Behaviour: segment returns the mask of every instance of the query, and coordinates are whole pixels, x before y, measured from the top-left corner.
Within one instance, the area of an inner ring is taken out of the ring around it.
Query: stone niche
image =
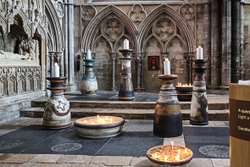
[[[0,25],[0,60],[1,58],[0,66],[39,66],[39,39],[32,38],[28,39],[28,35],[25,32],[23,27],[22,26],[23,23],[21,19],[17,16],[16,15],[15,23],[10,26],[10,32],[6,34],[4,34],[3,29]]]
[[[14,99],[15,95],[19,101],[25,96],[30,98],[34,97],[28,94],[36,92],[41,91],[42,87],[42,78],[40,62],[41,57],[40,54],[41,37],[36,30],[37,24],[39,19],[38,18],[39,13],[37,9],[28,12],[24,12],[24,6],[18,1],[13,1],[11,4],[10,1],[0,2],[0,24],[0,81],[0,99],[5,102],[5,99],[12,98],[8,100],[7,99],[6,104]],[[25,13],[29,13],[32,17],[28,17]]]
[[[101,6],[87,4],[79,6],[80,15],[80,30],[78,40],[79,38],[82,46],[78,49],[85,52],[89,47],[95,53],[96,73],[97,78],[100,90],[118,90],[120,79],[120,59],[122,55],[119,51],[123,46],[124,39],[129,39],[130,43],[130,49],[133,49],[132,60],[132,78],[134,88],[138,90],[154,91],[158,91],[161,85],[161,80],[157,79],[158,75],[163,73],[163,61],[167,56],[171,62],[171,72],[178,75],[177,82],[187,83],[191,81],[191,68],[190,63],[194,53],[195,43],[195,39],[194,35],[195,29],[195,20],[196,6],[192,4],[181,3],[173,4],[155,4],[153,2],[146,4],[134,4]],[[156,60],[156,67],[151,67],[150,60]]]

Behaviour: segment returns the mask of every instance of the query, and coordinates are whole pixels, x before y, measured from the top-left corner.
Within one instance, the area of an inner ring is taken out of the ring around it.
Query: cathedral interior
[[[0,0],[0,121],[2,127],[15,125],[15,120],[20,123],[28,118],[31,123],[52,125],[44,120],[52,116],[44,114],[47,110],[55,110],[46,105],[46,101],[52,97],[63,98],[58,105],[69,113],[70,107],[72,119],[98,114],[108,114],[125,117],[132,125],[124,126],[125,130],[136,129],[136,120],[146,122],[141,128],[151,123],[155,112],[162,112],[161,107],[169,109],[173,106],[176,94],[169,95],[181,84],[194,86],[188,100],[181,101],[182,96],[178,96],[182,112],[183,124],[191,117],[190,111],[198,105],[206,111],[209,109],[205,122],[193,123],[205,125],[210,121],[209,126],[219,126],[218,121],[222,121],[223,127],[229,125],[229,96],[231,97],[229,90],[230,85],[242,81],[247,83],[250,78],[250,47],[248,42],[250,35],[250,0],[163,0],[157,1],[141,0],[24,0]],[[229,155],[217,161],[211,161],[213,166],[229,166]],[[0,163],[6,163],[1,156],[5,155],[4,142],[0,141]],[[200,100],[192,97],[196,89],[205,97]],[[199,65],[197,56],[199,48],[202,48],[202,61]],[[167,59],[171,63],[167,75],[164,64]],[[68,127],[68,123],[63,122],[62,128]],[[127,166],[137,166],[131,161]],[[128,110],[137,109],[137,111],[121,111],[126,109]],[[65,116],[63,119],[71,119],[69,115]],[[165,100],[161,98],[170,98],[171,102]],[[5,134],[0,130],[3,140]],[[147,164],[143,166],[154,166],[155,164]],[[231,166],[235,162],[231,157]],[[126,166],[122,165],[113,164],[113,166]],[[38,112],[34,107],[40,107]],[[169,107],[163,106],[165,102]],[[250,156],[249,149],[246,154]],[[250,92],[248,87],[245,92]],[[198,68],[203,69],[199,73]],[[250,148],[248,137],[248,148]]]

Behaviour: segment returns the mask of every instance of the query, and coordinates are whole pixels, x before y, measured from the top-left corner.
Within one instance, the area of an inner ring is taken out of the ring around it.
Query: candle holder
[[[66,77],[46,77],[48,78],[46,79],[50,81],[50,87],[46,88],[51,91],[51,95],[49,99],[47,101],[44,109],[43,120],[42,126],[46,129],[59,129],[66,128],[70,126],[71,126],[71,114],[69,109],[70,107],[69,101],[64,97],[64,90],[66,89],[65,84]]]
[[[198,59],[194,61],[195,68],[194,66],[195,76],[195,77],[193,85],[193,89],[192,96],[191,105],[190,124],[197,125],[207,125],[208,123],[208,105],[206,91],[206,85],[204,77],[204,73],[206,69],[205,66],[206,62],[207,61],[202,59]]]
[[[155,163],[165,165],[174,166],[183,165],[188,163],[192,160],[193,156],[193,152],[189,148],[181,146],[173,145],[175,146],[167,145],[160,145],[162,146],[157,146],[152,148],[147,151],[147,155],[148,159]]]
[[[124,119],[120,117],[110,116],[101,116],[97,115],[97,116],[86,117],[84,118],[78,119],[74,122],[74,126],[75,126],[79,136],[86,138],[92,138],[96,139],[101,138],[108,138],[116,136],[120,134],[125,121]]]
[[[121,63],[121,80],[119,92],[118,97],[119,100],[133,100],[134,98],[134,93],[132,81],[131,66],[131,56],[132,50],[130,49],[122,49],[118,50],[122,53],[123,57],[121,59],[120,57]]]
[[[82,94],[95,94],[97,92],[98,88],[98,86],[96,76],[93,69],[94,68],[94,64],[95,60],[93,59],[87,59],[83,60],[85,61],[85,74],[84,72],[83,77],[81,83],[80,89]]]
[[[161,74],[163,75],[158,75],[158,78],[162,80],[162,85],[160,89],[158,99],[155,107],[154,122],[154,133],[156,136],[163,137],[173,137],[180,136],[182,133],[182,115],[180,105],[177,96],[175,88],[173,84],[174,80],[179,76],[175,75],[165,75]]]

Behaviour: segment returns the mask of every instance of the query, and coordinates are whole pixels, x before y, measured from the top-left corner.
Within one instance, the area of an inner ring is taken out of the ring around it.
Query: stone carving
[[[39,59],[39,45],[38,41],[34,39],[29,39],[31,40],[24,39],[26,40],[22,40],[19,46],[19,54],[23,55],[25,57],[24,59],[31,61],[38,61]]]
[[[109,40],[113,42],[120,38],[123,35],[124,31],[124,26],[115,18],[111,18],[107,20],[103,25],[102,29],[104,33],[104,34]]]
[[[10,31],[10,26],[13,25],[17,24],[17,16],[21,18],[23,28],[26,34],[30,37],[32,37],[36,31],[36,30],[41,19],[43,17],[41,9],[42,1],[28,0],[28,2],[24,2],[20,0],[1,0],[0,3],[0,19],[1,25],[3,29],[4,34],[8,34]],[[26,6],[22,5],[25,3],[29,4]]]
[[[129,16],[133,22],[142,22],[146,17],[146,12],[143,7],[143,6],[139,4],[134,4],[136,5],[133,5],[132,9],[129,13]]]
[[[64,5],[62,1],[60,0],[54,0],[54,6],[56,10],[58,16],[61,20],[64,16]]]
[[[0,58],[2,62],[5,62],[9,60],[10,61],[14,61],[15,60],[19,61],[24,59],[24,56],[19,54],[17,54],[10,52],[6,52],[2,50],[0,50]]]
[[[168,41],[171,37],[171,36],[175,34],[176,30],[175,24],[168,18],[162,18],[158,20],[157,20],[153,26],[153,32],[160,40],[164,42]]]
[[[181,6],[180,11],[181,16],[187,21],[194,19],[195,15],[195,8],[190,4],[183,4],[185,5]]]
[[[85,21],[90,21],[96,14],[96,12],[94,8],[93,7],[93,6],[88,5],[86,6],[81,6],[81,18]]]
[[[28,67],[26,66],[24,67],[0,67],[0,97],[6,97],[8,96],[21,94],[27,92],[37,91],[41,90],[41,67],[37,66]]]

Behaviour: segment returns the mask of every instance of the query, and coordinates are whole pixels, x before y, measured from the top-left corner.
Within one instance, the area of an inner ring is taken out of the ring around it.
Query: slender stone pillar
[[[188,84],[191,84],[192,82],[192,58],[194,57],[194,53],[187,53],[185,54],[186,64],[187,76],[187,80]]]
[[[210,71],[211,77],[211,87],[214,88],[218,87],[220,83],[220,58],[220,45],[221,47],[220,38],[220,33],[219,28],[220,24],[219,23],[219,19],[220,15],[219,14],[220,6],[220,2],[216,0],[213,0],[212,4],[211,13],[211,50],[210,67],[209,65],[211,72]],[[208,39],[203,39],[206,40]]]
[[[116,84],[115,80],[116,82],[116,74],[115,76],[116,72],[116,53],[111,53],[112,65],[112,91],[116,91],[116,87],[115,82]]]
[[[190,124],[197,125],[207,125],[208,123],[208,105],[206,91],[206,85],[204,77],[204,73],[206,69],[205,67],[206,61],[207,60],[199,59],[197,60],[195,60],[195,65],[194,70],[195,68],[195,79],[193,85],[193,90],[191,104]]]
[[[144,89],[143,86],[143,65],[144,55],[145,57],[144,53],[137,53],[136,57],[137,63],[137,86],[136,91],[142,91]]]
[[[55,52],[51,51],[49,52],[50,62],[50,75],[51,77],[54,73],[53,65],[55,54]]]
[[[75,80],[74,82],[75,76],[74,78],[75,73],[74,68],[74,0],[68,0],[68,66],[68,89],[70,90],[74,90],[76,85],[75,84]]]
[[[204,46],[204,56],[207,56],[207,70],[205,71],[206,79],[208,85],[211,85],[211,59],[212,49],[211,51],[212,44],[211,39],[212,37],[211,32],[212,34],[211,27],[212,29],[211,24],[211,2],[204,4],[203,19],[203,34],[204,38],[203,42]],[[192,78],[194,78],[194,75],[192,75]]]
[[[69,72],[67,67],[69,66],[68,59],[68,4],[69,3],[65,3],[65,7],[64,11],[65,9],[64,20],[64,51],[63,49],[64,57],[64,75],[67,76],[68,76],[68,72]],[[67,0],[65,1],[67,2]],[[68,81],[67,82],[68,84]]]
[[[241,8],[241,0],[234,0],[230,3],[232,3],[232,42],[232,60],[231,64],[232,78],[231,82],[238,82],[239,79],[241,79],[241,68],[243,68],[241,62],[242,64],[243,46],[243,41],[242,27],[243,22],[242,21],[242,12],[243,12]]]
[[[221,16],[222,16],[221,27],[221,46],[222,44],[221,51],[221,85],[219,86],[228,86],[228,85],[231,81],[231,46],[230,48],[231,44],[231,0],[225,0],[221,1],[222,5]]]

